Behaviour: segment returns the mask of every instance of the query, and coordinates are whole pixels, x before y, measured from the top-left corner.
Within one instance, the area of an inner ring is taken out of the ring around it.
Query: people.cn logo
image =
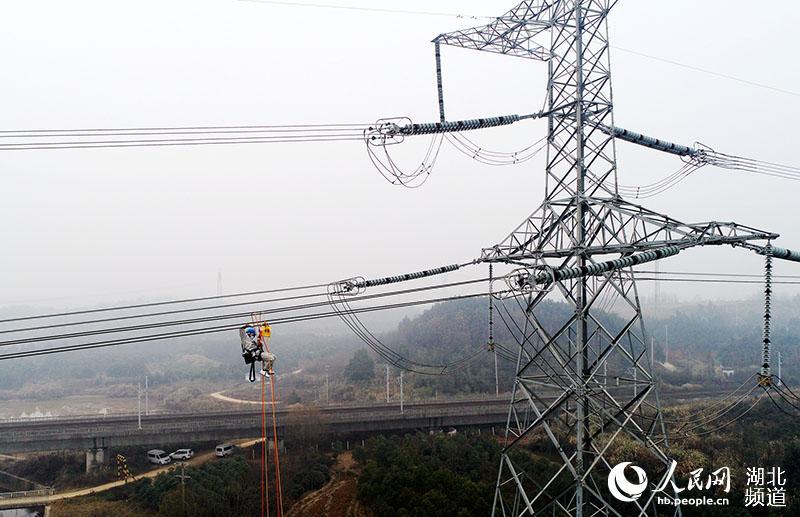
[[[625,502],[632,502],[637,500],[645,490],[647,486],[647,477],[643,469],[633,465],[629,462],[624,462],[613,467],[609,473],[608,480],[608,486],[609,490],[614,497],[620,501]],[[629,465],[637,477],[637,482],[632,482],[627,479],[625,475],[625,470]]]

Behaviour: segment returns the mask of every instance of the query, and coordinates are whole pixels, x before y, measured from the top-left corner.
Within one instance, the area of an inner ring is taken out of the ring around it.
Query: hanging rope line
[[[711,413],[708,417],[690,422],[682,422],[678,428],[674,433],[679,434],[688,435],[698,429],[706,427],[710,424],[721,419],[732,411],[753,394],[753,392],[760,387],[755,384],[747,392],[722,408]]]
[[[714,151],[709,148],[700,150],[703,162],[725,169],[742,171],[788,179],[793,180],[800,180],[800,168],[786,165],[779,164],[731,155]]]
[[[105,348],[168,339],[194,336],[225,332],[238,329],[240,325],[239,323],[230,324],[175,331],[134,337],[83,343],[36,349],[0,354],[0,361],[5,360],[67,352]],[[353,312],[359,314],[378,311],[411,307],[487,296],[486,292],[481,292],[462,295],[434,298],[389,304],[354,308]],[[336,311],[329,311],[270,319],[272,325],[288,324],[339,316]]]
[[[30,320],[92,314],[133,309],[144,308],[177,304],[181,304],[240,297],[252,296],[265,294],[323,288],[329,284],[313,284],[311,285],[297,286],[245,292],[233,293],[220,295],[188,298],[144,303],[109,307],[95,308],[91,309],[62,312],[49,313],[4,319],[0,319],[0,323],[6,323]]]
[[[270,513],[269,504],[268,469],[268,464],[266,456],[267,447],[266,414],[266,380],[264,376],[261,376],[261,411],[262,425],[261,448],[261,470],[260,474],[261,480],[261,515],[269,517]]]
[[[395,185],[399,185],[409,188],[417,188],[423,185],[427,180],[440,152],[443,139],[442,135],[434,135],[431,139],[427,150],[420,164],[415,169],[407,171],[396,164],[385,145],[375,145],[366,140],[366,148],[370,161],[386,180]]]
[[[618,184],[617,189],[623,196],[638,199],[644,199],[653,197],[669,190],[687,178],[693,173],[705,165],[691,161],[682,165],[678,170],[667,176],[653,183],[641,186]],[[607,186],[612,183],[606,182]]]
[[[359,140],[368,124],[304,124],[299,125],[259,125],[160,127],[114,128],[14,130],[0,131],[0,151],[138,147],[263,143],[321,142],[330,141],[355,141]]]
[[[524,148],[514,152],[500,152],[488,150],[477,144],[464,135],[456,133],[444,135],[448,142],[457,150],[463,154],[483,164],[495,166],[503,166],[519,164],[526,162],[534,157],[541,151],[547,147],[546,137],[541,138],[530,145]]]
[[[248,317],[254,310],[246,312],[237,312],[176,320],[162,321],[123,326],[47,335],[4,340],[0,342],[0,347],[33,343],[63,339],[77,338],[118,333],[149,330],[159,328],[187,325],[235,319],[236,320]],[[351,299],[358,302],[411,294],[454,287],[461,287],[486,282],[486,277],[441,284],[436,284],[356,296]],[[287,312],[294,312],[327,307],[330,303],[326,301],[320,301],[266,308],[257,309],[271,316],[270,321],[275,321],[274,315]],[[326,292],[315,296],[324,296]],[[81,325],[82,321],[76,324]]]
[[[408,188],[418,188],[426,182],[439,155],[444,137],[459,151],[480,162],[492,165],[507,165],[525,162],[537,154],[546,144],[540,145],[544,138],[517,152],[511,153],[501,153],[483,149],[460,133],[466,131],[509,125],[523,120],[538,118],[544,116],[543,112],[525,115],[509,115],[457,121],[445,121],[443,100],[441,95],[440,64],[437,58],[437,72],[439,80],[440,122],[415,124],[408,118],[381,119],[363,131],[363,137],[370,160],[385,179],[395,185],[401,185]],[[404,141],[406,136],[433,135],[420,165],[410,170],[398,166],[389,152],[389,147]]]
[[[0,335],[39,331],[58,328],[73,327],[93,324],[151,318],[169,315],[192,313],[220,309],[236,307],[252,307],[256,305],[280,302],[315,298],[325,296],[325,292],[319,292],[310,294],[254,300],[249,301],[190,308],[130,315],[77,321],[28,327],[18,327],[0,330]]]
[[[664,422],[669,424],[678,425],[694,424],[706,421],[712,418],[716,415],[741,402],[748,394],[752,392],[752,387],[756,384],[752,382],[757,376],[757,374],[752,374],[740,385],[721,399],[717,400],[710,404],[677,419],[663,418]],[[746,387],[750,388],[746,391],[739,392]]]
[[[714,428],[703,431],[690,434],[691,431],[684,431],[676,433],[672,436],[676,438],[682,438],[691,436],[696,437],[702,437],[710,435],[730,426],[735,422],[739,421],[752,411],[764,398],[766,391],[765,391],[760,394],[750,406],[741,413],[730,420]]]
[[[770,401],[772,402],[773,406],[781,412],[791,417],[796,418],[800,415],[791,413],[782,407],[778,403],[772,396],[771,391],[769,389],[765,391],[769,397]],[[779,398],[785,402],[790,403],[788,404],[796,409],[798,408],[792,404],[785,399],[780,393],[776,391],[779,394]]]
[[[645,198],[657,195],[673,187],[692,173],[704,165],[710,165],[724,169],[741,171],[793,180],[800,180],[800,167],[791,166],[747,158],[718,152],[707,146],[697,143],[695,147],[678,144],[668,141],[659,139],[619,127],[597,124],[598,129],[618,139],[678,156],[686,162],[684,166],[674,173],[652,184],[640,186],[620,185],[619,189],[621,193],[639,198]]]
[[[775,376],[775,377],[779,382],[777,385],[778,392],[779,391],[785,395],[787,395],[796,401],[800,401],[800,396],[796,395],[789,387],[784,381],[781,377]]]
[[[329,301],[332,308],[349,329],[371,349],[388,363],[400,369],[420,374],[437,376],[451,374],[469,367],[474,359],[478,357],[482,349],[468,356],[452,362],[435,364],[418,362],[407,357],[388,346],[372,333],[364,323],[357,317],[357,310],[351,307],[345,295],[339,292],[334,291],[329,294]]]
[[[283,511],[283,500],[280,463],[279,454],[279,439],[277,431],[276,400],[276,376],[274,372],[269,371],[270,399],[272,423],[272,435],[274,459],[275,475],[276,505],[278,517],[282,517]],[[270,333],[259,332],[259,338],[268,357],[272,354],[269,347]],[[263,327],[266,323],[263,320],[259,322],[259,327]],[[267,444],[265,441],[264,450],[266,450]],[[265,378],[262,374],[262,383]],[[269,329],[269,325],[265,328]],[[267,475],[265,470],[265,476]]]
[[[436,364],[424,363],[413,360],[397,352],[382,342],[360,319],[349,302],[354,299],[353,296],[364,292],[367,288],[420,279],[456,271],[464,266],[475,264],[476,260],[465,264],[454,264],[406,274],[367,280],[362,277],[351,278],[330,284],[328,288],[328,296],[329,304],[348,328],[371,349],[390,364],[400,369],[425,375],[447,375],[469,368],[481,354],[481,349],[456,361]],[[489,279],[480,279],[481,283]]]

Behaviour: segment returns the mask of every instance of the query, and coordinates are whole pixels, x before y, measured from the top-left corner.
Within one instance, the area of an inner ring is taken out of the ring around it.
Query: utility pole
[[[386,367],[386,382],[385,380],[386,388],[386,403],[388,404],[390,400],[390,382],[389,369],[389,365],[387,362]]]
[[[326,404],[330,403],[329,379],[329,367],[327,364],[325,367],[325,382],[326,400]]]
[[[777,384],[779,387],[782,383],[782,356],[780,351],[778,351],[777,354],[777,369],[778,373],[777,375],[778,377]]]
[[[655,347],[654,336],[651,336],[650,357],[650,367],[653,368],[655,367],[654,351]]]
[[[669,363],[669,329],[668,325],[665,325],[665,363]]]
[[[142,392],[141,381],[138,385],[138,393],[137,391],[138,399],[138,430],[142,430],[141,420],[142,414]]]
[[[180,479],[181,488],[182,504],[183,509],[182,513],[184,516],[187,515],[186,510],[186,506],[185,485],[186,481],[192,477],[185,474],[185,468],[187,463],[185,461],[181,461],[179,464],[181,468],[181,474],[177,474],[173,477]]]
[[[145,379],[145,415],[149,417],[149,390],[148,381],[148,377],[146,374]]]
[[[400,409],[402,415],[404,412],[404,402],[403,381],[403,369],[402,371],[401,369],[399,378],[400,396]]]

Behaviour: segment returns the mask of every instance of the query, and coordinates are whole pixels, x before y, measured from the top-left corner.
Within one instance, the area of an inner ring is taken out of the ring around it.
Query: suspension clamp
[[[327,291],[329,295],[348,296],[355,296],[363,293],[366,289],[365,285],[366,281],[363,277],[355,277],[353,278],[347,279],[332,283],[327,286]]]
[[[380,146],[398,144],[404,141],[405,136],[401,128],[409,126],[413,123],[409,117],[399,117],[397,118],[391,118],[379,119],[371,126],[364,131],[365,139],[369,145]]]
[[[534,266],[531,268],[521,268],[514,270],[504,277],[507,285],[511,291],[524,294],[537,293],[551,290],[555,282],[555,271],[551,266],[542,264]]]

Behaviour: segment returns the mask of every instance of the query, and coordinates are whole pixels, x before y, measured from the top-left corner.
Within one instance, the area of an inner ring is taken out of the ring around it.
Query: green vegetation
[[[25,461],[17,461],[3,465],[2,469],[22,478],[28,479],[45,486],[58,487],[72,486],[76,483],[96,480],[85,477],[85,456],[71,453],[61,453],[59,454],[43,454],[37,455]]]
[[[363,468],[358,483],[358,498],[378,516],[436,516],[489,515],[500,455],[500,442],[487,435],[417,435],[371,438],[353,454]],[[666,454],[677,460],[676,481],[680,488],[686,488],[692,471],[703,468],[703,477],[722,466],[731,468],[731,491],[727,495],[723,492],[683,492],[685,497],[713,496],[730,498],[730,505],[725,507],[704,506],[683,508],[683,515],[690,517],[770,517],[780,515],[800,515],[800,419],[779,412],[765,397],[748,415],[730,422],[753,402],[745,403],[720,420],[703,428],[712,431],[707,435],[690,437],[672,436]],[[531,491],[540,486],[555,472],[554,454],[546,434],[536,431],[530,434],[524,445],[513,452],[512,458],[519,471],[525,471]],[[781,467],[785,472],[786,508],[744,507],[748,467],[765,468]],[[630,460],[650,472],[658,472],[664,467],[648,452],[623,433],[606,452],[610,465]],[[693,404],[667,411],[666,419],[680,421],[702,409],[703,405]],[[599,470],[595,478],[597,486],[604,487],[606,471]],[[568,488],[569,478],[563,475],[556,483]]]
[[[357,383],[361,383],[371,381],[375,376],[375,364],[366,349],[361,349],[356,351],[344,371],[345,376],[350,382]]]
[[[260,495],[260,450],[257,446],[252,451],[240,452],[229,458],[213,460],[196,467],[186,467],[185,472],[189,477],[182,489],[176,470],[162,473],[155,477],[136,480],[121,488],[84,500],[77,508],[66,504],[62,509],[65,515],[81,514],[92,515],[109,515],[105,513],[91,513],[90,508],[112,507],[123,502],[132,515],[164,516],[169,517],[202,516],[210,517],[234,515],[240,516],[259,515],[261,510]],[[284,507],[288,508],[308,491],[320,488],[330,479],[329,467],[333,461],[310,448],[305,452],[296,456],[286,455],[282,457],[282,482],[284,490]],[[270,486],[274,487],[274,470],[270,469]],[[275,499],[273,491],[270,503],[274,512]]]
[[[437,435],[431,436],[418,434],[401,437],[377,437],[369,439],[363,448],[356,448],[353,455],[363,468],[358,484],[358,497],[379,517],[388,516],[422,516],[433,517],[489,515],[500,450],[499,446],[491,437],[474,437]]]
[[[182,496],[178,481],[170,474],[162,474],[151,480],[145,479],[135,482],[132,486],[132,498],[139,506],[164,516],[184,516],[253,515],[260,509],[259,480],[258,470],[253,468],[242,456],[207,463],[197,469],[187,469],[187,475],[191,476],[186,485],[186,505],[184,509]]]

